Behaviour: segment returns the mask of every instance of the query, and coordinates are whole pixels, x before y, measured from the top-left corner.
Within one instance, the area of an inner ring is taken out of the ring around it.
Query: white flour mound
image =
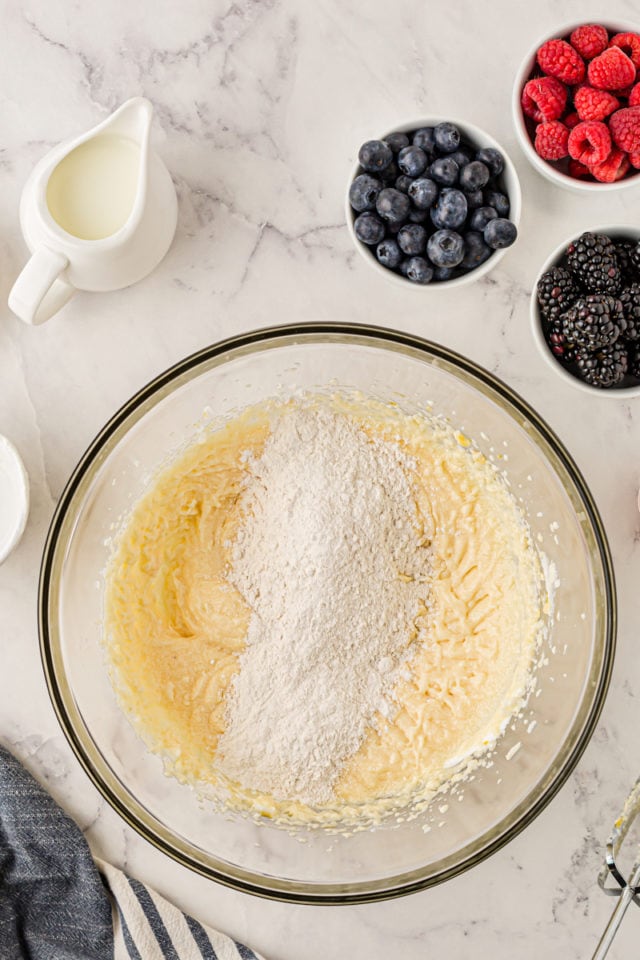
[[[419,638],[414,620],[428,602],[430,575],[430,547],[420,526],[409,477],[416,463],[394,442],[371,438],[349,418],[326,409],[300,407],[279,417],[260,457],[247,459],[248,475],[240,506],[245,518],[233,547],[229,578],[252,609],[245,650],[227,699],[226,729],[219,742],[219,770],[248,788],[285,800],[298,800],[313,806],[329,802],[344,762],[356,752],[379,713],[387,717],[394,711],[392,692]]]

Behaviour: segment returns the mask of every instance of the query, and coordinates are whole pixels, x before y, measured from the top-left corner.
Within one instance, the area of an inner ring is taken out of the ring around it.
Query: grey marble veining
[[[84,3],[0,0],[3,35],[0,60],[0,303],[27,258],[18,223],[18,193],[35,161],[55,142],[89,128],[131,95],[145,95],[155,104],[154,142],[175,178],[181,205],[176,243],[155,273],[133,288],[109,295],[81,295],[44,327],[29,329],[0,308],[0,430],[18,444],[32,480],[32,512],[21,548],[0,569],[1,641],[0,734],[81,824],[97,854],[125,867],[204,920],[252,944],[273,960],[361,957],[540,959],[589,957],[612,904],[595,885],[609,825],[640,768],[640,659],[638,655],[640,520],[635,501],[640,479],[640,402],[584,396],[563,383],[539,358],[529,330],[528,299],[540,263],[562,238],[598,223],[636,224],[640,190],[588,200],[556,189],[535,174],[517,147],[510,119],[511,82],[520,59],[537,36],[557,24],[559,6],[551,2],[429,2],[246,0],[158,4],[120,0]],[[325,318],[378,323],[425,336],[461,352],[494,371],[534,404],[569,447],[592,488],[608,530],[616,567],[620,602],[619,650],[609,697],[595,736],[567,785],[531,827],[490,860],[449,884],[401,900],[364,907],[310,908],[264,902],[212,884],[166,859],[126,827],[92,788],[62,737],[47,696],[37,648],[36,600],[39,559],[53,507],[79,455],[112,412],[142,384],[184,355],[222,337],[269,324]],[[403,290],[376,277],[351,247],[342,216],[346,181],[360,142],[397,122],[431,113],[463,117],[490,131],[513,156],[524,196],[520,241],[488,278],[460,290]],[[631,909],[612,959],[637,956],[640,915]],[[587,0],[565,4],[560,17],[601,17],[604,5]],[[633,2],[607,3],[607,16],[634,19]]]

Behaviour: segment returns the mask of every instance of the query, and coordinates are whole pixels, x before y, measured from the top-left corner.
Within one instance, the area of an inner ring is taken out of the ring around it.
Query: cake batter
[[[363,815],[375,819],[439,788],[459,762],[492,744],[525,697],[532,659],[541,622],[540,564],[518,506],[492,465],[465,438],[438,419],[404,414],[399,408],[367,399],[337,396],[251,408],[195,443],[159,474],[124,525],[107,572],[106,639],[114,683],[123,706],[150,747],[165,758],[169,772],[190,783],[219,790],[228,805],[289,822],[351,822]],[[260,457],[282,418],[290,417],[299,403],[329,410],[377,444],[395,445],[412,493],[417,543],[429,542],[428,606],[417,604],[405,663],[394,674],[392,695],[372,718],[354,753],[344,758],[318,802],[309,802],[309,795],[256,789],[250,768],[231,779],[225,772],[225,741],[252,620],[252,608],[233,581],[233,556],[247,518],[243,510],[250,461]]]

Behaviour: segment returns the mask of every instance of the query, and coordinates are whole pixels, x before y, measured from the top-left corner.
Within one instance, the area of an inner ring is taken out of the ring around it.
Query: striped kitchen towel
[[[13,756],[0,745],[0,960],[263,960],[256,952],[190,917],[148,887],[109,864],[93,860],[82,832]]]

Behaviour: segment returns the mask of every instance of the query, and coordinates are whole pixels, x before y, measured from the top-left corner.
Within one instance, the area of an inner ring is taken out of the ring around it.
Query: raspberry
[[[629,93],[628,102],[629,107],[636,106],[640,105],[640,83],[636,83],[631,89]]]
[[[563,120],[563,122],[568,129],[572,129],[580,122],[580,118],[577,113],[578,112],[573,111],[566,116]]]
[[[622,179],[629,169],[629,160],[627,154],[620,150],[614,147],[606,160],[589,167],[590,171],[597,181],[610,183]]]
[[[568,150],[571,157],[590,167],[605,161],[611,151],[611,137],[607,127],[603,122],[585,121],[578,124],[570,133],[568,143]]]
[[[554,39],[542,44],[537,53],[537,62],[545,74],[552,76],[568,84],[581,83],[585,75],[585,65],[582,59],[575,49],[564,40]]]
[[[555,120],[560,117],[565,108],[567,97],[567,90],[560,81],[552,77],[543,77],[528,81],[523,90],[521,101],[522,107],[525,114],[538,122]]]
[[[597,25],[584,25],[575,29],[570,36],[570,43],[584,59],[590,60],[604,51],[608,45],[608,35],[607,31],[604,27]]]
[[[570,158],[568,165],[568,171],[570,176],[577,179],[582,179],[590,176],[591,173],[588,167],[576,160]]]
[[[620,103],[614,95],[604,90],[597,90],[586,85],[578,88],[574,94],[574,103],[580,120],[597,121],[602,120],[620,107]]]
[[[628,156],[630,163],[635,169],[640,169],[640,151],[635,153],[630,153]]]
[[[610,90],[620,90],[634,83],[636,75],[636,71],[632,61],[619,47],[614,46],[607,49],[590,63],[588,69],[588,77],[590,85],[599,89]]]
[[[628,56],[636,68],[640,67],[640,35],[632,32],[619,33],[612,37],[609,43],[609,47],[618,47]]]
[[[615,144],[623,150],[629,153],[637,153],[640,149],[640,106],[634,106],[616,111],[611,117],[609,122],[611,135]]]
[[[548,160],[558,160],[567,156],[568,150],[568,145],[569,131],[565,125],[558,120],[542,123],[537,126],[534,146],[536,151],[541,158]]]

